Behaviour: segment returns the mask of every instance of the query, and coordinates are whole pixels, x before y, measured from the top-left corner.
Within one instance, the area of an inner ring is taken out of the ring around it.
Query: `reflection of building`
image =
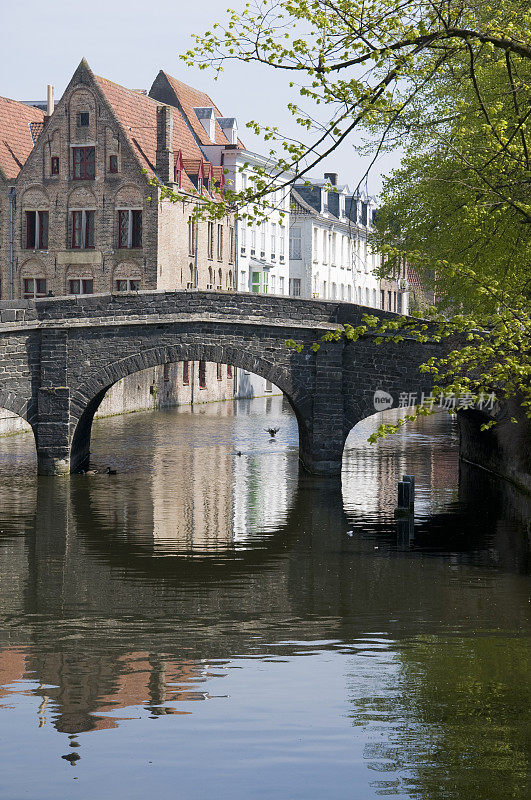
[[[369,444],[366,439],[384,421],[391,423],[404,416],[404,412],[397,409],[377,414],[362,421],[354,428],[346,442],[342,481],[346,505],[351,512],[369,514],[392,513],[397,501],[397,485],[403,474],[415,474],[417,483],[429,485],[429,491],[416,491],[415,513],[425,514],[448,502],[455,494],[458,480],[457,455],[452,437],[452,423],[446,413],[417,420],[413,426],[404,426],[395,434],[375,444]],[[430,434],[423,436],[425,428]],[[416,446],[412,446],[412,436]]]
[[[150,489],[153,512],[153,551],[164,553],[168,548],[199,554],[215,553],[232,547],[234,532],[230,521],[233,515],[233,486],[236,478],[234,453],[223,443],[215,444],[219,422],[234,415],[233,404],[225,403],[206,406],[194,410],[194,417],[200,420],[202,441],[195,441],[192,446],[180,449],[173,453],[171,477],[165,473],[168,455],[164,448],[157,448],[153,454],[153,478]]]

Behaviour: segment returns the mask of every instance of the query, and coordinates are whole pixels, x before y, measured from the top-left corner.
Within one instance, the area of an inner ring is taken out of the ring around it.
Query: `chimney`
[[[337,186],[338,180],[338,173],[332,172],[328,173],[324,173],[324,177],[325,181],[327,181],[333,186]]]
[[[51,117],[54,111],[54,89],[53,85],[47,85],[47,104],[46,117]]]
[[[159,179],[164,183],[174,182],[174,163],[173,140],[173,110],[171,106],[165,105],[157,107],[157,140],[156,163],[156,172]]]

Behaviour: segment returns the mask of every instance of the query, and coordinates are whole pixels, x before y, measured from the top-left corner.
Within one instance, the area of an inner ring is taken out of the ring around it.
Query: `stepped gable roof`
[[[162,104],[144,94],[134,90],[128,89],[100,76],[95,76],[95,79],[120,122],[132,146],[151,177],[156,175],[157,126],[157,110]],[[173,113],[173,144],[175,157],[180,150],[184,159],[201,159],[202,155],[187,125],[179,114]],[[185,166],[181,186],[184,191],[194,191],[194,187],[187,174]]]
[[[34,140],[30,126],[36,123],[44,123],[44,112],[37,108],[8,98],[0,97],[0,176],[7,180],[12,180],[16,178],[21,168],[27,159],[34,146]]]
[[[220,144],[225,145],[230,144],[217,120],[224,117],[209,95],[186,84],[170,75],[161,69],[157,77],[163,76],[173,91],[178,106],[186,117],[198,141],[203,145]],[[194,111],[194,108],[204,108],[213,107],[216,119],[215,126],[216,142],[211,141]],[[240,149],[244,149],[244,145],[238,137],[238,145]]]

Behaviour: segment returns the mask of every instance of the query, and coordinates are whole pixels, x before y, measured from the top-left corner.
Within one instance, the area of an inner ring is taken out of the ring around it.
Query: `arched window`
[[[214,280],[214,276],[212,267],[209,267],[208,271],[209,277],[209,288],[213,288]]]
[[[222,271],[221,267],[218,271],[218,288],[221,289],[222,289]]]
[[[194,288],[194,265],[190,263],[189,268],[189,280],[187,286],[187,288]]]
[[[230,269],[227,276],[227,289],[230,289],[232,286],[232,272]]]

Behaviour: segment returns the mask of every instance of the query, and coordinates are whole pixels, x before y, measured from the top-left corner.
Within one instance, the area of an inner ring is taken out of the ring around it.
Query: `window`
[[[256,250],[256,228],[253,226],[251,230],[251,255],[254,255]]]
[[[77,180],[85,180],[94,179],[95,175],[95,147],[73,147],[73,178]]]
[[[284,287],[284,277],[282,276],[280,277],[279,278],[279,294],[284,295],[285,292]]]
[[[390,291],[388,291],[388,310],[391,311],[392,309],[392,292]]]
[[[189,255],[194,256],[196,247],[197,221],[190,216],[188,218],[188,227],[189,249]]]
[[[251,291],[255,293],[259,293],[260,291],[260,272],[258,271],[252,271]]]
[[[51,161],[51,174],[54,175],[59,175],[59,157],[57,156],[52,156]]]
[[[348,297],[348,301],[349,303],[352,302],[352,287],[349,285],[348,284],[347,291]]]
[[[271,293],[274,294],[276,290],[276,279],[275,275],[271,275]]]
[[[49,211],[26,211],[26,249],[48,249]]]
[[[381,290],[380,293],[380,306],[383,310],[385,307],[385,294],[384,290]]]
[[[290,235],[290,259],[302,259],[302,251],[301,228],[293,228]]]
[[[265,392],[267,393],[271,393],[272,391],[272,383],[268,380],[266,378],[265,383]]]
[[[93,279],[88,279],[74,278],[69,280],[69,294],[78,295],[82,295],[93,294]]]
[[[26,278],[23,282],[23,295],[24,299],[31,299],[37,297],[42,297],[46,296],[46,279],[42,278]]]
[[[79,211],[72,211],[72,232],[71,247],[74,249],[92,249],[95,245],[94,232],[95,234],[95,211]]]
[[[223,258],[223,225],[217,225],[217,259],[221,261]]]
[[[216,366],[216,376],[218,381],[221,381],[222,379],[222,365],[219,363],[217,363]]]
[[[301,279],[299,278],[293,278],[291,282],[292,286],[291,291],[292,296],[297,297],[299,297],[301,293]]]
[[[281,225],[279,227],[279,249],[281,260],[283,260],[285,255],[285,226]]]
[[[142,210],[120,210],[118,213],[118,248],[142,248]]]
[[[265,257],[266,241],[266,223],[262,221],[260,228],[261,253],[261,257]]]
[[[109,172],[112,173],[118,173],[118,156],[116,155],[110,155],[109,158]]]
[[[88,127],[89,125],[89,113],[87,112],[79,112],[77,115],[77,126],[80,127]]]
[[[221,269],[219,269],[218,272],[218,279],[217,288],[218,290],[222,290],[222,274],[223,274]]]
[[[206,389],[206,363],[203,361],[199,361],[198,377],[199,387],[201,389]]]
[[[337,294],[337,287],[335,282],[333,282],[332,285],[332,294],[331,298],[332,300],[336,300]]]
[[[209,221],[208,224],[207,252],[207,256],[209,259],[213,259],[214,237],[214,223]]]
[[[180,190],[182,187],[182,171],[179,165],[175,165],[174,168],[174,184],[175,182]]]
[[[276,252],[276,241],[277,227],[275,223],[272,223],[271,228],[271,253],[272,257],[275,256]]]
[[[189,361],[187,360],[182,362],[182,379],[183,385],[189,385]]]
[[[117,292],[139,291],[141,282],[140,279],[117,279],[115,282],[115,287]]]
[[[233,377],[233,370],[232,365],[227,365],[227,378],[229,378],[229,379]]]
[[[366,288],[365,291],[365,305],[368,306],[370,305],[370,293],[368,288]]]
[[[233,263],[235,259],[235,234],[234,227],[229,227],[229,263]]]

